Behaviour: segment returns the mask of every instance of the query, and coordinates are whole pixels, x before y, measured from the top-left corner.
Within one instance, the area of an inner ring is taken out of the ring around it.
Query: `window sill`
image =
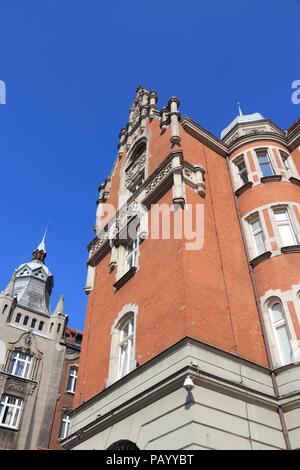
[[[8,426],[3,424],[0,424],[0,429],[2,428],[8,430],[14,431],[18,431],[19,428],[17,427]]]
[[[250,265],[253,267],[251,268],[255,267],[263,261],[270,258],[272,254],[270,251],[268,251],[256,257],[250,261]]]
[[[253,184],[250,180],[249,182],[245,184],[236,190],[235,193],[236,197],[238,197],[253,186]]]
[[[276,182],[280,182],[282,179],[282,175],[270,175],[272,176],[268,176],[262,177],[260,179],[261,183]]]
[[[137,269],[137,267],[133,267],[128,271],[119,279],[116,282],[113,286],[115,287],[116,291],[120,289],[129,279],[133,277]]]
[[[289,180],[290,182],[299,186],[300,186],[300,179],[299,179],[295,177],[290,177]]]
[[[295,253],[300,252],[300,245],[298,244],[296,245],[291,245],[282,247],[281,250],[282,253]]]

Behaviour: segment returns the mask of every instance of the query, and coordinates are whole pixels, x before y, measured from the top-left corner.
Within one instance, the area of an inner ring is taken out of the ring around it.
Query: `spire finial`
[[[44,234],[40,243],[34,251],[33,254],[33,259],[37,259],[43,262],[46,257],[47,254],[45,242],[46,237],[49,227],[49,223],[48,223],[45,229]]]
[[[239,114],[240,116],[244,116],[243,115],[240,105],[240,104],[238,101],[237,103]]]
[[[54,311],[54,314],[59,315],[64,315],[64,296],[62,295],[60,295],[57,305]]]

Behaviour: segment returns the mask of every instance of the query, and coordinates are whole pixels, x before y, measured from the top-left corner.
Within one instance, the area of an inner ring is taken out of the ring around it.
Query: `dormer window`
[[[260,150],[256,150],[256,154],[260,168],[262,176],[265,177],[272,176],[275,174],[273,166],[267,149],[258,149]]]

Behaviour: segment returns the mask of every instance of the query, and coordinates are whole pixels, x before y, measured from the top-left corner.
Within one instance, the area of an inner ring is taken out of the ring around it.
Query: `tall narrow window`
[[[16,429],[18,428],[19,421],[20,419],[22,406],[23,402],[21,399],[17,398],[7,395],[2,395],[0,403],[0,425],[11,428]]]
[[[39,331],[43,331],[44,327],[44,322],[42,321],[40,321],[38,329]]]
[[[280,153],[284,168],[285,169],[288,176],[289,177],[293,176],[292,175],[291,166],[290,168],[289,161],[289,155],[283,151],[279,150]]]
[[[130,270],[132,267],[136,267],[137,266],[138,246],[138,241],[139,240],[135,239],[130,241],[126,247],[126,272]]]
[[[258,216],[254,219],[253,219],[249,222],[255,250],[256,256],[258,256],[266,252],[265,243],[265,239],[264,235],[259,216]]]
[[[29,320],[29,316],[25,316],[23,321],[23,325],[26,326],[27,325]]]
[[[281,303],[277,302],[271,304],[269,308],[270,310],[271,320],[279,356],[282,364],[286,364],[293,361],[293,355],[286,321]]]
[[[124,325],[120,331],[119,352],[118,375],[118,379],[129,373],[131,368],[133,356],[134,327],[134,318],[129,318]]]
[[[31,324],[31,328],[35,328],[37,320],[36,319],[32,319]]]
[[[243,185],[249,182],[248,174],[246,166],[243,155],[239,156],[234,162],[237,172],[240,186],[241,185]]]
[[[281,240],[283,246],[296,245],[298,242],[294,229],[291,222],[289,214],[287,209],[275,209],[274,212],[275,219],[278,230]]]
[[[77,373],[77,367],[71,367],[70,370],[68,380],[67,388],[67,392],[74,393],[75,393],[76,386],[78,374]]]
[[[70,419],[68,414],[64,413],[62,418],[59,435],[59,439],[64,439],[68,436],[70,424]]]
[[[16,323],[20,323],[21,317],[22,316],[19,312],[16,316],[15,321]]]
[[[32,356],[29,355],[18,351],[13,352],[9,365],[8,370],[10,374],[23,378],[28,378],[29,376],[30,369],[32,360]]]
[[[261,172],[263,177],[271,176],[274,175],[274,171],[270,158],[269,154],[267,150],[268,149],[260,149],[262,150],[257,150],[256,153]]]

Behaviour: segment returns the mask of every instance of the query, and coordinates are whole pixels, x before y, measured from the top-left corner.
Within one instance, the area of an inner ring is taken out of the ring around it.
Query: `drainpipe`
[[[279,391],[276,376],[274,370],[274,366],[272,357],[268,341],[266,329],[262,310],[255,279],[252,266],[251,266],[249,257],[248,253],[248,249],[243,227],[242,220],[239,207],[237,201],[237,197],[234,193],[234,198],[235,208],[238,216],[238,220],[242,237],[243,245],[247,260],[248,268],[253,289],[256,304],[258,312],[261,325],[263,338],[266,351],[267,357],[271,370],[271,378],[274,391],[276,397],[279,398]],[[291,446],[284,415],[281,406],[278,406],[278,412],[286,446],[286,450],[291,450]],[[227,167],[232,187],[234,188],[228,157],[226,158]]]

